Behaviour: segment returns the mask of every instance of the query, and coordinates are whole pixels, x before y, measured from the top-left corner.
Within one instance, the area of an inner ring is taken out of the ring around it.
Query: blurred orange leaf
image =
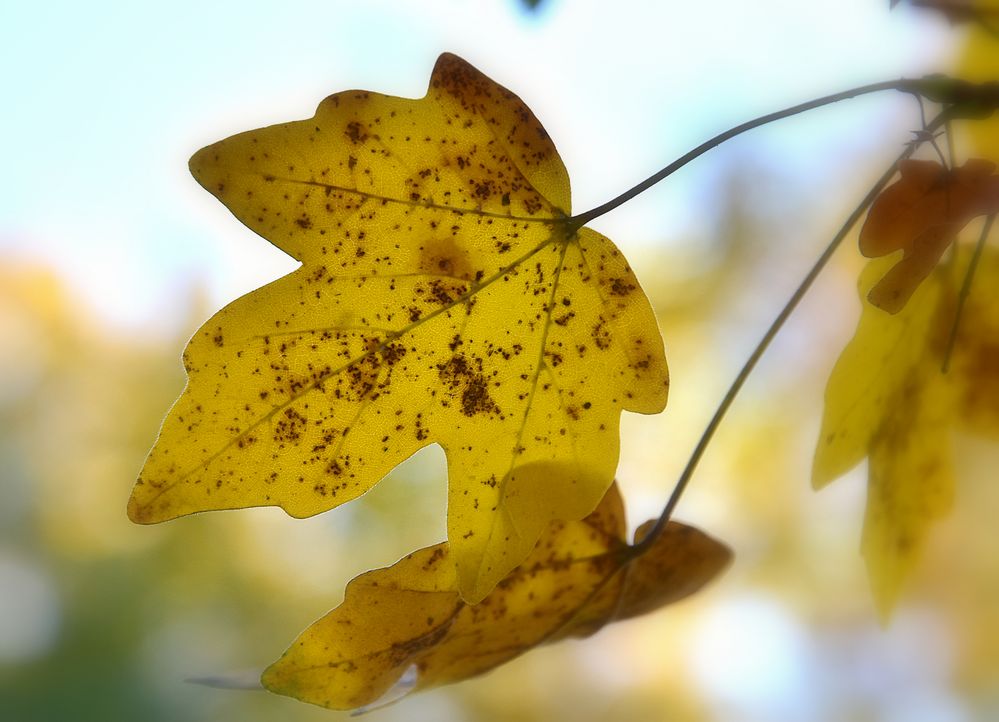
[[[483,673],[539,645],[566,638],[588,636],[610,622],[646,613],[695,593],[727,565],[731,556],[727,547],[694,528],[673,521],[649,547],[632,547],[625,542],[625,518],[617,485],[612,486],[596,510],[582,521],[552,522],[532,554],[476,606],[462,600],[447,544],[439,544],[411,554],[390,567],[368,572],[349,582],[343,603],[303,632],[287,652],[264,672],[262,682],[269,690],[333,709],[352,709],[375,703],[396,691],[408,692],[464,680]],[[655,522],[649,521],[635,533],[640,541]]]
[[[999,437],[999,308],[991,291],[999,284],[999,251],[986,247],[965,307],[946,374],[941,370],[955,322],[958,290],[971,252],[961,247],[958,263],[935,269],[898,315],[887,315],[865,302],[857,331],[836,363],[826,388],[824,416],[813,467],[813,484],[818,489],[849,470],[865,457],[869,459],[867,504],[862,546],[874,595],[883,619],[887,619],[897,600],[903,582],[918,559],[931,523],[948,512],[953,497],[954,483],[950,436],[953,429]],[[883,274],[889,259],[871,262],[862,274],[859,286],[862,299]]]
[[[594,508],[612,481],[619,453],[618,427],[621,410],[658,413],[666,404],[668,377],[663,345],[652,308],[623,256],[608,238],[571,223],[568,175],[546,131],[520,99],[453,55],[440,56],[426,96],[418,101],[349,90],[326,98],[312,118],[243,133],[202,149],[190,160],[193,175],[245,224],[303,263],[302,268],[230,304],[198,330],[185,352],[188,387],[171,411],[133,491],[128,513],[137,522],[152,523],[199,511],[275,504],[295,516],[310,516],[354,499],[420,448],[437,441],[447,453],[449,478],[448,535],[463,597],[476,602],[527,556],[551,519],[580,519]]]
[[[950,246],[967,223],[977,216],[999,211],[999,176],[995,175],[996,164],[986,160],[973,159],[960,166],[949,170],[936,161],[906,160],[899,164],[900,180],[890,186],[875,200],[860,233],[860,250],[866,257],[875,258],[903,250],[903,256],[870,291],[869,299],[872,304],[890,313],[896,313],[904,306],[920,283],[932,272],[946,248]]]

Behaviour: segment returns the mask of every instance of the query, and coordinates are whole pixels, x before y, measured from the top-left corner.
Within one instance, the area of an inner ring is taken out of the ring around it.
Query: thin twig
[[[645,549],[652,545],[665,529],[697,466],[707,447],[729,408],[767,348],[847,235],[863,214],[894,176],[899,162],[911,156],[919,146],[919,142],[908,145],[906,149],[874,185],[861,202],[854,210],[815,263],[770,326],[739,372],[701,436],[678,480],[656,524],[644,540],[635,546]],[[945,111],[932,120],[927,128],[931,133],[944,123],[946,115]]]
[[[862,86],[830,95],[767,114],[746,122],[717,135],[693,149],[645,180],[609,201],[586,212],[571,217],[565,221],[572,228],[580,228],[594,219],[605,214],[650,188],[698,157],[730,139],[752,129],[820,107],[862,95],[887,90],[898,90],[904,92],[913,92],[911,83],[904,80],[899,81],[886,81]]]

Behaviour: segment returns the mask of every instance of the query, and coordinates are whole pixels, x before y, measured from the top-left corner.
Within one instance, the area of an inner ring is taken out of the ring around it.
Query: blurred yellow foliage
[[[996,435],[999,430],[999,350],[993,341],[999,331],[999,312],[988,289],[999,283],[999,254],[989,249],[979,266],[976,288],[968,298],[950,360],[950,371],[943,371],[955,318],[958,289],[971,257],[971,249],[964,247],[961,262],[940,266],[897,315],[889,315],[866,300],[856,335],[841,355],[826,387],[824,419],[814,463],[813,480],[821,488],[869,456],[870,464],[863,549],[879,610],[886,620],[897,599],[902,584],[920,555],[930,523],[950,510],[954,487],[950,431],[955,428]],[[860,277],[860,294],[865,299],[892,260],[872,262]]]

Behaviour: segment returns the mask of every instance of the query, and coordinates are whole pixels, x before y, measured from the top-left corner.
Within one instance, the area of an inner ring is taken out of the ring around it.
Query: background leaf
[[[992,214],[999,210],[999,177],[994,174],[996,165],[987,159],[970,159],[963,166],[947,169],[936,161],[906,160],[899,163],[900,179],[886,189],[874,202],[860,233],[860,249],[865,256],[874,258],[903,250],[903,256],[869,291],[868,300],[876,307],[895,314],[903,307],[919,284],[933,271],[945,250],[956,240],[959,233],[976,216]]]
[[[865,301],[856,334],[839,357],[826,388],[824,416],[813,467],[813,483],[818,489],[846,472],[865,457],[869,459],[867,504],[862,546],[875,599],[883,619],[887,619],[897,600],[903,583],[918,560],[931,524],[947,513],[953,501],[954,487],[951,430],[962,429],[995,437],[999,427],[999,347],[994,340],[999,329],[999,313],[989,290],[999,281],[999,253],[987,247],[966,306],[947,374],[941,370],[956,312],[957,291],[972,251],[963,247],[959,262],[937,268],[898,314],[890,315]],[[887,261],[874,261],[863,272],[859,286],[862,299],[883,273]]]

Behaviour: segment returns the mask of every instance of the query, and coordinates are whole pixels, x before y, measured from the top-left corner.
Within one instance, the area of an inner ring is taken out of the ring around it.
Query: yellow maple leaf
[[[695,593],[727,565],[732,555],[726,547],[697,529],[671,521],[661,536],[639,552],[627,544],[624,513],[617,487],[613,485],[595,511],[583,520],[552,523],[531,555],[476,606],[463,602],[446,542],[414,552],[390,567],[367,572],[348,583],[343,603],[303,632],[284,655],[264,672],[262,682],[269,690],[333,709],[353,709],[384,700],[401,681],[405,692],[457,682],[485,672],[537,646],[565,638],[589,636],[607,623],[642,614]],[[654,522],[648,522],[635,533],[640,541]]]
[[[607,238],[570,220],[569,179],[545,129],[520,99],[453,55],[442,55],[434,69],[427,95],[415,101],[362,91],[339,92],[323,101],[313,118],[239,134],[199,151],[190,161],[193,175],[246,225],[303,263],[300,269],[228,305],[198,330],[185,352],[188,387],[171,411],[134,487],[128,514],[137,522],[152,523],[199,511],[276,504],[299,518],[319,513],[362,495],[398,463],[433,441],[443,446],[449,465],[448,535],[463,597],[475,602],[525,558],[552,519],[580,519],[594,508],[612,481],[618,458],[620,411],[659,413],[667,402],[668,376],[662,341],[651,307],[624,257]]]
[[[896,315],[889,315],[865,299],[895,258],[880,259],[867,264],[859,283],[863,309],[857,331],[834,366],[825,394],[825,410],[813,468],[813,485],[819,489],[868,457],[868,490],[862,547],[874,596],[882,618],[887,619],[896,602],[903,582],[917,560],[932,522],[948,513],[954,491],[950,436],[953,429],[999,436],[999,307],[990,291],[999,281],[999,252],[987,247],[977,270],[975,284],[964,308],[946,374],[942,370],[955,320],[958,290],[971,254],[963,247],[955,261],[938,267]]]

